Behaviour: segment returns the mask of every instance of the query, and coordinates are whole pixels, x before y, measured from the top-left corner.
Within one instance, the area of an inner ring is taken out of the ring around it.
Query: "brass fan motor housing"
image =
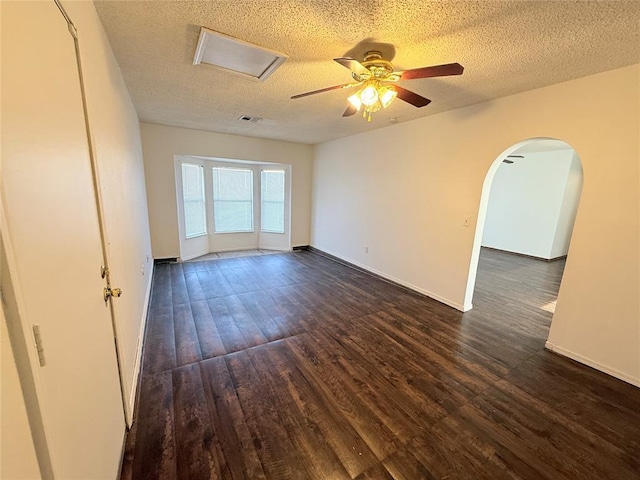
[[[352,73],[353,78],[357,81],[361,82],[373,79],[381,81],[396,81],[401,77],[398,75],[393,75],[394,67],[390,62],[382,58],[381,52],[377,51],[370,51],[365,54],[363,62],[361,63],[369,72],[369,74],[364,74]]]

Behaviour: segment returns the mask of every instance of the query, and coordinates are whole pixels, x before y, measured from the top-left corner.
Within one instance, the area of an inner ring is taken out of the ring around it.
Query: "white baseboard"
[[[260,246],[259,249],[260,250],[274,251],[283,252],[291,252],[292,250],[292,248],[282,247],[284,248],[270,247],[266,247]]]
[[[404,281],[393,276],[357,262],[343,257],[328,250],[318,249],[319,250],[346,262],[354,265],[362,269],[375,274],[394,283],[401,285],[411,290],[415,291],[462,312],[470,310],[472,306],[471,305],[465,306],[460,303],[451,300],[405,281]]]
[[[190,260],[207,254],[210,253],[207,249],[206,251],[200,252],[183,257],[179,257],[179,261],[182,262]]]
[[[251,246],[234,247],[223,249],[219,249],[213,250],[206,253],[218,253],[231,252],[240,251],[253,250],[257,250],[260,248],[257,246],[253,245]]]
[[[245,246],[243,247],[236,247],[224,249],[219,249],[211,251],[208,250],[190,255],[183,257],[179,257],[179,261],[183,262],[212,253],[219,253],[232,252],[254,250],[264,250],[277,251],[288,252],[292,250],[291,248],[277,248],[273,247],[251,246]]]
[[[142,349],[150,301],[152,283],[154,272],[153,265],[150,271],[149,279],[147,286],[143,308],[142,316],[137,346],[133,374],[133,378],[130,395],[129,396],[129,410],[131,418],[128,419],[129,425],[133,422],[133,418],[138,382],[141,368],[142,358]]]
[[[593,360],[559,346],[547,341],[545,344],[545,348],[550,351],[566,357],[588,366],[626,382],[637,387],[640,387],[640,379],[631,376]]]

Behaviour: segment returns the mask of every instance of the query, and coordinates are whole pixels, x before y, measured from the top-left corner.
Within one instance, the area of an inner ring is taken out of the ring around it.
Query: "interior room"
[[[129,1],[0,1],[1,50],[0,277],[2,327],[0,477],[10,479],[138,479],[231,478],[301,479],[562,478],[637,478],[640,467],[640,21],[640,2],[441,1]]]

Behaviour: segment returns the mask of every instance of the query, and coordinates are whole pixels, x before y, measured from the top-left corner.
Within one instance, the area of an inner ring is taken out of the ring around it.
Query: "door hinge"
[[[41,367],[44,367],[46,363],[44,352],[39,324],[32,325],[32,326],[35,343],[35,346],[37,351],[39,363]]]

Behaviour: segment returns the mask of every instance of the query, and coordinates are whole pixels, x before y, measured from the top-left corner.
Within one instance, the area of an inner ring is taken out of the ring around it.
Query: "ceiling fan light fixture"
[[[360,98],[360,92],[357,92],[349,97],[348,96],[348,101],[357,109],[355,110],[359,110],[362,105],[362,102]]]
[[[390,61],[383,59],[381,51],[370,51],[365,54],[362,63],[354,58],[346,57],[334,58],[334,61],[351,71],[351,75],[355,83],[348,83],[291,96],[295,99],[330,91],[347,88],[358,87],[358,91],[348,98],[349,104],[342,117],[350,117],[362,108],[364,118],[371,122],[371,114],[387,108],[393,101],[397,97],[404,102],[418,108],[428,105],[432,100],[399,86],[389,85],[397,81],[458,75],[463,73],[464,67],[458,63],[454,63],[417,68],[396,72]]]
[[[378,102],[379,96],[378,85],[376,85],[376,82],[370,82],[365,88],[360,91],[360,100],[366,107],[370,107],[374,105]]]
[[[379,98],[383,108],[387,108],[396,97],[397,93],[395,89],[391,86],[383,86],[379,88]]]
[[[383,108],[387,108],[397,95],[396,90],[391,86],[382,85],[377,81],[368,81],[366,85],[348,98],[349,103],[359,111],[362,106],[364,108],[363,115],[368,121],[371,121],[371,113],[377,112]]]

